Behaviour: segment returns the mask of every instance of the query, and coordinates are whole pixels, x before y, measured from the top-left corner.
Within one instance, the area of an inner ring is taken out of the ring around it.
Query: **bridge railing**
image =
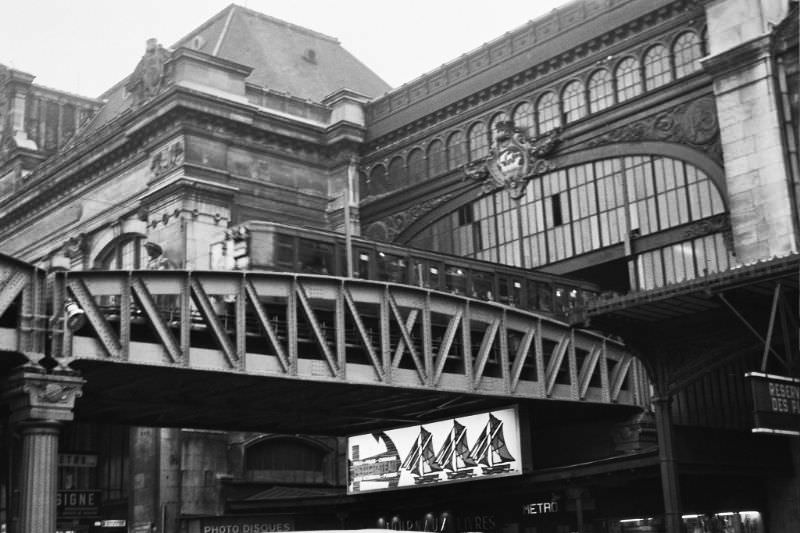
[[[52,354],[63,363],[86,360],[182,367],[321,381],[336,381],[508,397],[552,399],[645,406],[649,401],[647,379],[643,368],[617,340],[519,309],[417,287],[355,279],[268,272],[84,271],[56,273],[53,285],[54,324],[65,324],[64,303],[76,302],[85,313],[86,323],[74,332],[68,327],[56,327],[52,339]]]

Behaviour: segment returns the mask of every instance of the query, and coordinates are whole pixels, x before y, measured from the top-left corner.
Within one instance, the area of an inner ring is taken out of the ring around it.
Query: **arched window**
[[[412,184],[423,180],[426,178],[425,171],[425,163],[422,149],[418,148],[412,150],[408,156],[407,163],[408,174],[410,179],[409,180]]]
[[[600,69],[592,74],[589,80],[588,88],[589,92],[589,109],[591,114],[607,108],[614,104],[614,91],[612,78],[608,70],[604,69]]]
[[[497,126],[499,122],[508,121],[508,115],[504,112],[500,112],[502,113],[498,113],[491,119],[489,128],[490,140],[489,138],[490,147],[494,145],[497,132]]]
[[[562,93],[562,100],[564,117],[567,123],[576,121],[586,116],[586,109],[583,84],[579,81],[575,80],[566,85]]]
[[[427,157],[428,177],[434,177],[447,171],[447,167],[446,154],[444,144],[441,140],[437,139],[432,141],[428,147]]]
[[[515,126],[530,138],[534,138],[536,135],[534,107],[530,102],[521,102],[514,110],[512,117]]]
[[[642,82],[639,61],[633,57],[628,57],[620,61],[616,69],[615,75],[617,87],[617,98],[618,102],[622,102],[642,94]]]
[[[666,48],[661,45],[657,45],[650,48],[645,55],[644,61],[645,85],[648,91],[666,84],[672,80],[669,55]]]
[[[299,438],[283,437],[272,437],[258,442],[245,448],[245,469],[249,479],[263,481],[304,482],[321,483],[325,481],[326,466],[328,451],[323,447]]]
[[[406,171],[404,162],[402,158],[398,156],[391,160],[388,169],[388,186],[393,189],[404,186],[406,182]]]
[[[685,232],[666,233],[670,229],[705,220],[725,212],[723,198],[713,181],[699,168],[678,159],[644,155],[602,159],[557,170],[531,179],[519,204],[512,202],[504,189],[494,192],[447,214],[423,230],[408,243],[413,246],[438,247],[439,251],[529,268],[537,267],[622,243],[630,233],[664,246],[680,242]],[[721,233],[710,229],[702,242],[703,252],[695,246],[691,258],[694,275],[726,268],[728,261]],[[678,280],[687,267],[678,265],[675,254],[672,269],[662,276],[661,284]]]
[[[539,135],[544,134],[561,126],[559,103],[557,95],[553,92],[547,92],[540,97],[537,104],[538,125]]]
[[[485,123],[481,122],[477,122],[470,127],[469,134],[469,161],[476,161],[488,155],[488,140]]]
[[[447,144],[447,153],[448,169],[452,170],[459,167],[467,162],[465,143],[463,132],[459,131],[456,131],[448,137]]]
[[[673,45],[672,49],[674,61],[676,78],[686,76],[700,69],[699,59],[702,55],[701,44],[699,39],[695,33],[691,32],[685,32],[678,37]]]
[[[136,233],[135,235],[124,235],[118,238],[106,247],[98,256],[95,265],[98,268],[106,270],[125,270],[146,268],[148,256],[144,247],[145,237]]]
[[[386,170],[383,164],[378,164],[371,170],[369,178],[369,193],[374,195],[381,194],[387,191]]]

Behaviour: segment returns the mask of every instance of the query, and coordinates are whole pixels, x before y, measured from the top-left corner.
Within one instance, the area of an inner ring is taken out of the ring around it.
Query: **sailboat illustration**
[[[482,465],[482,470],[484,474],[494,474],[506,472],[510,470],[510,462],[515,460],[508,450],[502,430],[503,422],[499,419],[490,413],[488,422],[482,431],[480,436],[475,445],[470,452],[471,458]]]
[[[435,458],[435,462],[443,468],[446,472],[448,479],[461,479],[474,476],[473,469],[479,465],[470,455],[469,446],[467,442],[467,434],[466,427],[458,422],[457,420],[453,420],[453,425],[446,439]]]
[[[432,442],[432,434],[420,425],[420,432],[407,456],[400,467],[410,472],[415,478],[415,484],[430,483],[439,479],[439,474],[443,469],[435,460],[435,455]]]

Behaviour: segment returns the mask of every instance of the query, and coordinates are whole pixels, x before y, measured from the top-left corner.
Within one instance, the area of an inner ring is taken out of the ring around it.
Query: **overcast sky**
[[[170,46],[232,2],[225,0],[12,0],[3,8],[3,23],[0,32],[0,63],[36,75],[35,83],[95,98],[132,71],[143,54],[147,38],[154,37],[165,46]],[[567,0],[503,0],[496,2],[472,0],[405,0],[401,2],[382,0],[238,0],[238,4],[339,39],[343,46],[395,88],[563,4]]]

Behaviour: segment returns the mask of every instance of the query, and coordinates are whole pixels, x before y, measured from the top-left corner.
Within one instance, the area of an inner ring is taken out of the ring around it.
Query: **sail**
[[[515,460],[507,448],[502,429],[502,422],[494,416],[490,414],[490,422],[493,426],[491,440],[491,448],[498,456],[500,460],[496,462],[509,462]]]
[[[472,459],[486,466],[492,466],[499,463],[506,463],[514,460],[506,445],[502,430],[503,422],[490,413],[488,422],[481,433],[480,437],[472,449],[469,454]],[[496,453],[498,460],[493,457]]]
[[[442,468],[437,464],[432,442],[432,434],[423,427],[421,427],[420,432],[407,456],[403,462],[401,467],[419,476],[425,473],[426,467],[429,472],[442,470]]]
[[[455,471],[465,466],[469,467],[473,467],[478,464],[469,457],[469,449],[466,438],[466,427],[454,420],[453,425],[446,439],[435,458],[435,462],[440,466],[448,470]]]

